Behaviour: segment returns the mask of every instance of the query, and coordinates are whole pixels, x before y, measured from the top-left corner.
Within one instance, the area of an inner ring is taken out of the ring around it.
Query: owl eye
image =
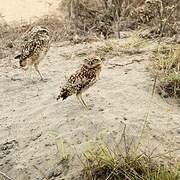
[[[97,62],[98,60],[99,59],[94,59],[94,62]]]

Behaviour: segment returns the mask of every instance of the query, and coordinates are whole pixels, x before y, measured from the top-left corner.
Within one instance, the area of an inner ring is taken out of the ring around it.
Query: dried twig
[[[4,173],[0,171],[0,174],[4,177],[9,180],[14,180],[8,176]]]
[[[160,33],[160,37],[162,37],[164,32],[164,30],[170,18],[171,18],[177,7],[177,6],[178,5],[174,6],[168,16],[168,18],[167,16],[164,22],[161,26]],[[161,24],[163,21],[164,20],[161,20]]]
[[[112,64],[115,68],[115,66],[120,66],[121,67],[129,65],[135,63],[133,62],[138,62],[139,63],[146,60],[147,59],[142,59],[138,60],[132,60],[132,61],[125,64],[121,64],[113,63],[114,64],[110,63],[111,66]]]

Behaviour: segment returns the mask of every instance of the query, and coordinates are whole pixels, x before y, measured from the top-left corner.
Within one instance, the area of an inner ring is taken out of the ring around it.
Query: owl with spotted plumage
[[[89,109],[88,108],[82,97],[82,93],[84,92],[96,83],[99,78],[101,70],[102,65],[102,61],[105,59],[93,55],[86,59],[84,59],[84,63],[82,65],[75,73],[70,76],[65,85],[61,88],[59,96],[57,98],[58,101],[61,97],[63,100],[65,99],[74,94],[75,94],[79,102],[83,105],[85,109]]]
[[[41,79],[42,81],[43,79],[38,67],[40,62],[43,60],[47,53],[49,49],[50,45],[50,40],[49,33],[48,29],[40,26],[35,26],[27,33],[26,38],[22,47],[21,53],[15,57],[15,59],[19,59],[19,64],[22,69],[26,70],[33,66],[38,73]]]

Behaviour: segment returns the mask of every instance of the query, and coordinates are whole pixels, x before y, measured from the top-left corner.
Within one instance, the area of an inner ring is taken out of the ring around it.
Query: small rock
[[[36,141],[38,138],[42,136],[42,132],[38,134],[37,134],[31,138],[32,141]]]
[[[48,179],[51,179],[54,175],[54,171],[50,171],[47,176]]]
[[[12,42],[8,42],[6,45],[6,47],[11,48],[13,48],[14,47]]]
[[[103,112],[105,110],[103,108],[99,108],[99,110],[97,111]]]
[[[48,179],[52,179],[51,178],[60,176],[62,173],[62,171],[60,167],[57,167],[57,168],[50,170],[50,171],[47,176]]]
[[[54,171],[53,176],[56,177],[60,176],[62,174],[62,170],[60,168],[56,168]]]
[[[7,142],[1,145],[0,146],[0,150],[4,151],[13,149],[18,143],[16,140],[12,140],[12,141]]]
[[[11,77],[11,81],[21,81],[23,79],[17,75],[14,75],[14,77]]]
[[[49,142],[44,145],[47,147],[49,147],[55,145],[55,143],[53,143]]]
[[[77,142],[77,144],[81,144],[82,143],[79,139]]]
[[[126,121],[128,119],[125,117],[123,117],[123,120]]]
[[[116,67],[112,66],[109,66],[108,69],[114,69]]]
[[[180,134],[180,129],[177,129],[177,133]]]
[[[44,162],[40,159],[36,161],[36,165],[38,166],[42,164]]]
[[[46,143],[45,145],[46,147],[51,146],[53,145],[49,143]]]

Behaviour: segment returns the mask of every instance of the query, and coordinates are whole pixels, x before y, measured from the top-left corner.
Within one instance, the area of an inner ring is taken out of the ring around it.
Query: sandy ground
[[[72,176],[77,179],[75,175],[82,166],[76,155],[84,152],[90,141],[98,141],[100,134],[104,134],[107,143],[118,140],[125,124],[126,124],[129,137],[137,139],[148,112],[149,112],[148,123],[144,133],[144,145],[150,149],[157,147],[157,151],[173,149],[180,147],[180,129],[179,122],[180,116],[179,105],[169,101],[162,99],[159,95],[155,94],[151,103],[150,103],[153,81],[147,68],[150,64],[149,57],[149,50],[154,46],[151,42],[144,47],[145,52],[140,54],[132,54],[130,55],[122,53],[119,56],[107,58],[102,71],[100,80],[91,88],[85,93],[84,97],[91,110],[85,111],[73,96],[64,101],[55,101],[59,91],[59,86],[63,84],[67,76],[76,70],[81,63],[81,59],[75,56],[69,59],[67,57],[76,53],[96,49],[102,43],[98,42],[90,44],[68,45],[62,46],[62,44],[52,44],[51,48],[40,67],[43,74],[48,80],[47,82],[41,82],[36,72],[31,72],[31,77],[19,69],[13,67],[19,63],[11,58],[14,56],[0,60],[0,119],[0,170],[15,180],[42,180],[42,172],[51,179],[72,179]],[[66,165],[61,161],[62,157],[61,149],[58,150],[57,145],[60,145],[63,140],[65,149],[69,155],[69,161]],[[142,60],[142,61],[123,66],[119,66],[116,64],[123,65],[133,60]],[[176,152],[179,157],[180,152]]]
[[[53,14],[54,15],[59,13],[57,9],[60,2],[59,0],[14,0],[16,1],[9,0],[3,1],[5,0],[0,0],[0,23],[1,21],[1,16],[4,18],[2,19],[9,23],[13,22],[14,21],[31,21],[38,18],[36,17],[39,17],[45,15],[49,15]]]

